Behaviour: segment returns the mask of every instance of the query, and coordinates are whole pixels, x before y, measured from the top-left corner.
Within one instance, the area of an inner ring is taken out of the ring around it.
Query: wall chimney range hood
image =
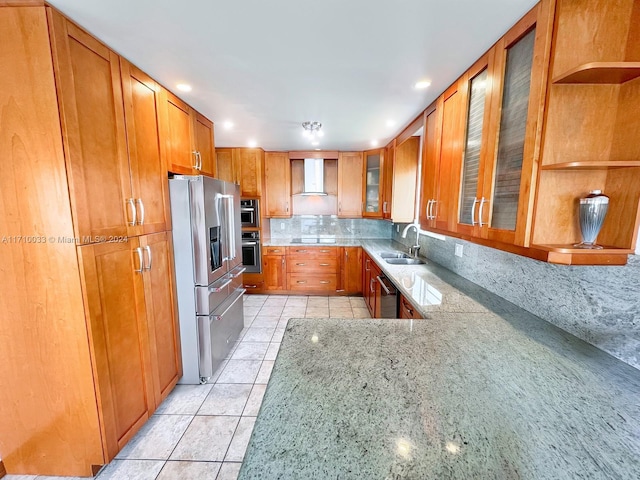
[[[304,195],[308,196],[313,195],[327,195],[324,189],[324,159],[310,158],[304,158],[304,191],[299,195]]]

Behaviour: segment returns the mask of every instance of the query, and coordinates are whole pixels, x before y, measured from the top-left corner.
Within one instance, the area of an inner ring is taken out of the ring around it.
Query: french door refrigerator
[[[183,376],[178,383],[187,384],[206,383],[229,352],[244,326],[242,274],[243,272],[239,185],[203,176],[180,175],[169,179],[177,294],[183,368]]]

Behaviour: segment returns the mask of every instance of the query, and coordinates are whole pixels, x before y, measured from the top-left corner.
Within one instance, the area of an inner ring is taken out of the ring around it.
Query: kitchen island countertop
[[[360,244],[427,320],[367,319],[290,319],[240,473],[240,479],[560,479],[640,479],[640,371],[428,260],[424,266],[386,265],[379,252],[404,248],[392,240],[363,240]]]

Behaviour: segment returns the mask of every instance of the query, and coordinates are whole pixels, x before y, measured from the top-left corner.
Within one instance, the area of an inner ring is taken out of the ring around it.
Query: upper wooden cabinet
[[[288,152],[265,152],[265,191],[264,200],[266,217],[291,217],[291,163]]]
[[[132,196],[128,160],[119,59],[116,54],[50,8],[48,12],[51,29],[56,88],[60,106],[60,114],[76,233],[81,243],[93,243],[102,237],[133,235],[136,227],[134,221],[135,201]]]
[[[409,223],[414,221],[415,212],[416,193],[419,187],[418,180],[418,166],[420,155],[420,136],[411,136],[402,143],[393,147],[393,153],[389,152],[385,163],[392,163],[392,168],[385,170],[385,186],[388,182],[392,187],[385,187],[385,198],[390,198],[386,207],[387,211],[384,217],[398,223]],[[388,189],[393,193],[388,197]],[[388,181],[387,177],[392,177]]]
[[[393,193],[395,187],[393,182],[394,182],[395,155],[396,153],[396,142],[394,139],[384,150],[384,160],[381,178],[382,219],[392,220],[392,215]]]
[[[167,184],[167,173],[164,142],[160,142],[159,127],[159,110],[162,106],[159,99],[160,86],[148,76],[125,60],[121,58],[121,67],[129,161],[133,205],[129,206],[136,212],[135,225],[129,228],[139,234],[161,232],[170,228],[170,217]]]
[[[238,155],[238,149],[230,148],[216,148],[215,151],[216,171],[217,175],[216,178],[225,181],[239,184],[240,180],[239,176],[240,170]]]
[[[363,173],[363,156],[362,152],[339,152],[338,159],[338,216],[341,218],[358,218],[362,217],[362,184],[359,180]]]
[[[383,175],[384,171],[384,149],[377,149],[364,152],[363,187],[363,196],[364,210],[361,216],[371,218],[382,218],[383,214],[382,207],[382,201],[384,179]]]
[[[440,112],[438,101],[436,101],[425,110],[424,117],[423,143],[422,154],[422,180],[421,201],[419,215],[420,224],[423,229],[431,229],[435,228],[435,217],[433,214],[434,205],[437,195],[438,187],[437,182],[440,159],[440,133],[441,129]]]
[[[216,151],[216,162],[217,178],[239,184],[241,191],[241,195],[247,197],[261,197],[262,193],[263,172],[265,157],[265,152],[259,148],[218,148]]]
[[[166,143],[168,171],[179,174],[204,174],[210,176],[215,176],[213,123],[166,89],[161,89],[161,95],[163,107],[161,113],[162,124],[161,133],[162,137]]]

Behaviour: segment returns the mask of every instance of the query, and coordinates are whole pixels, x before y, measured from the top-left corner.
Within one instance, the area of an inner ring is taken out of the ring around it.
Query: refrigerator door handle
[[[216,315],[211,315],[210,317],[210,321],[219,321],[226,315],[228,311],[232,309],[234,305],[239,301],[237,300],[241,300],[243,296],[246,292],[246,289],[241,289],[240,293],[236,299],[232,302],[222,314]]]

